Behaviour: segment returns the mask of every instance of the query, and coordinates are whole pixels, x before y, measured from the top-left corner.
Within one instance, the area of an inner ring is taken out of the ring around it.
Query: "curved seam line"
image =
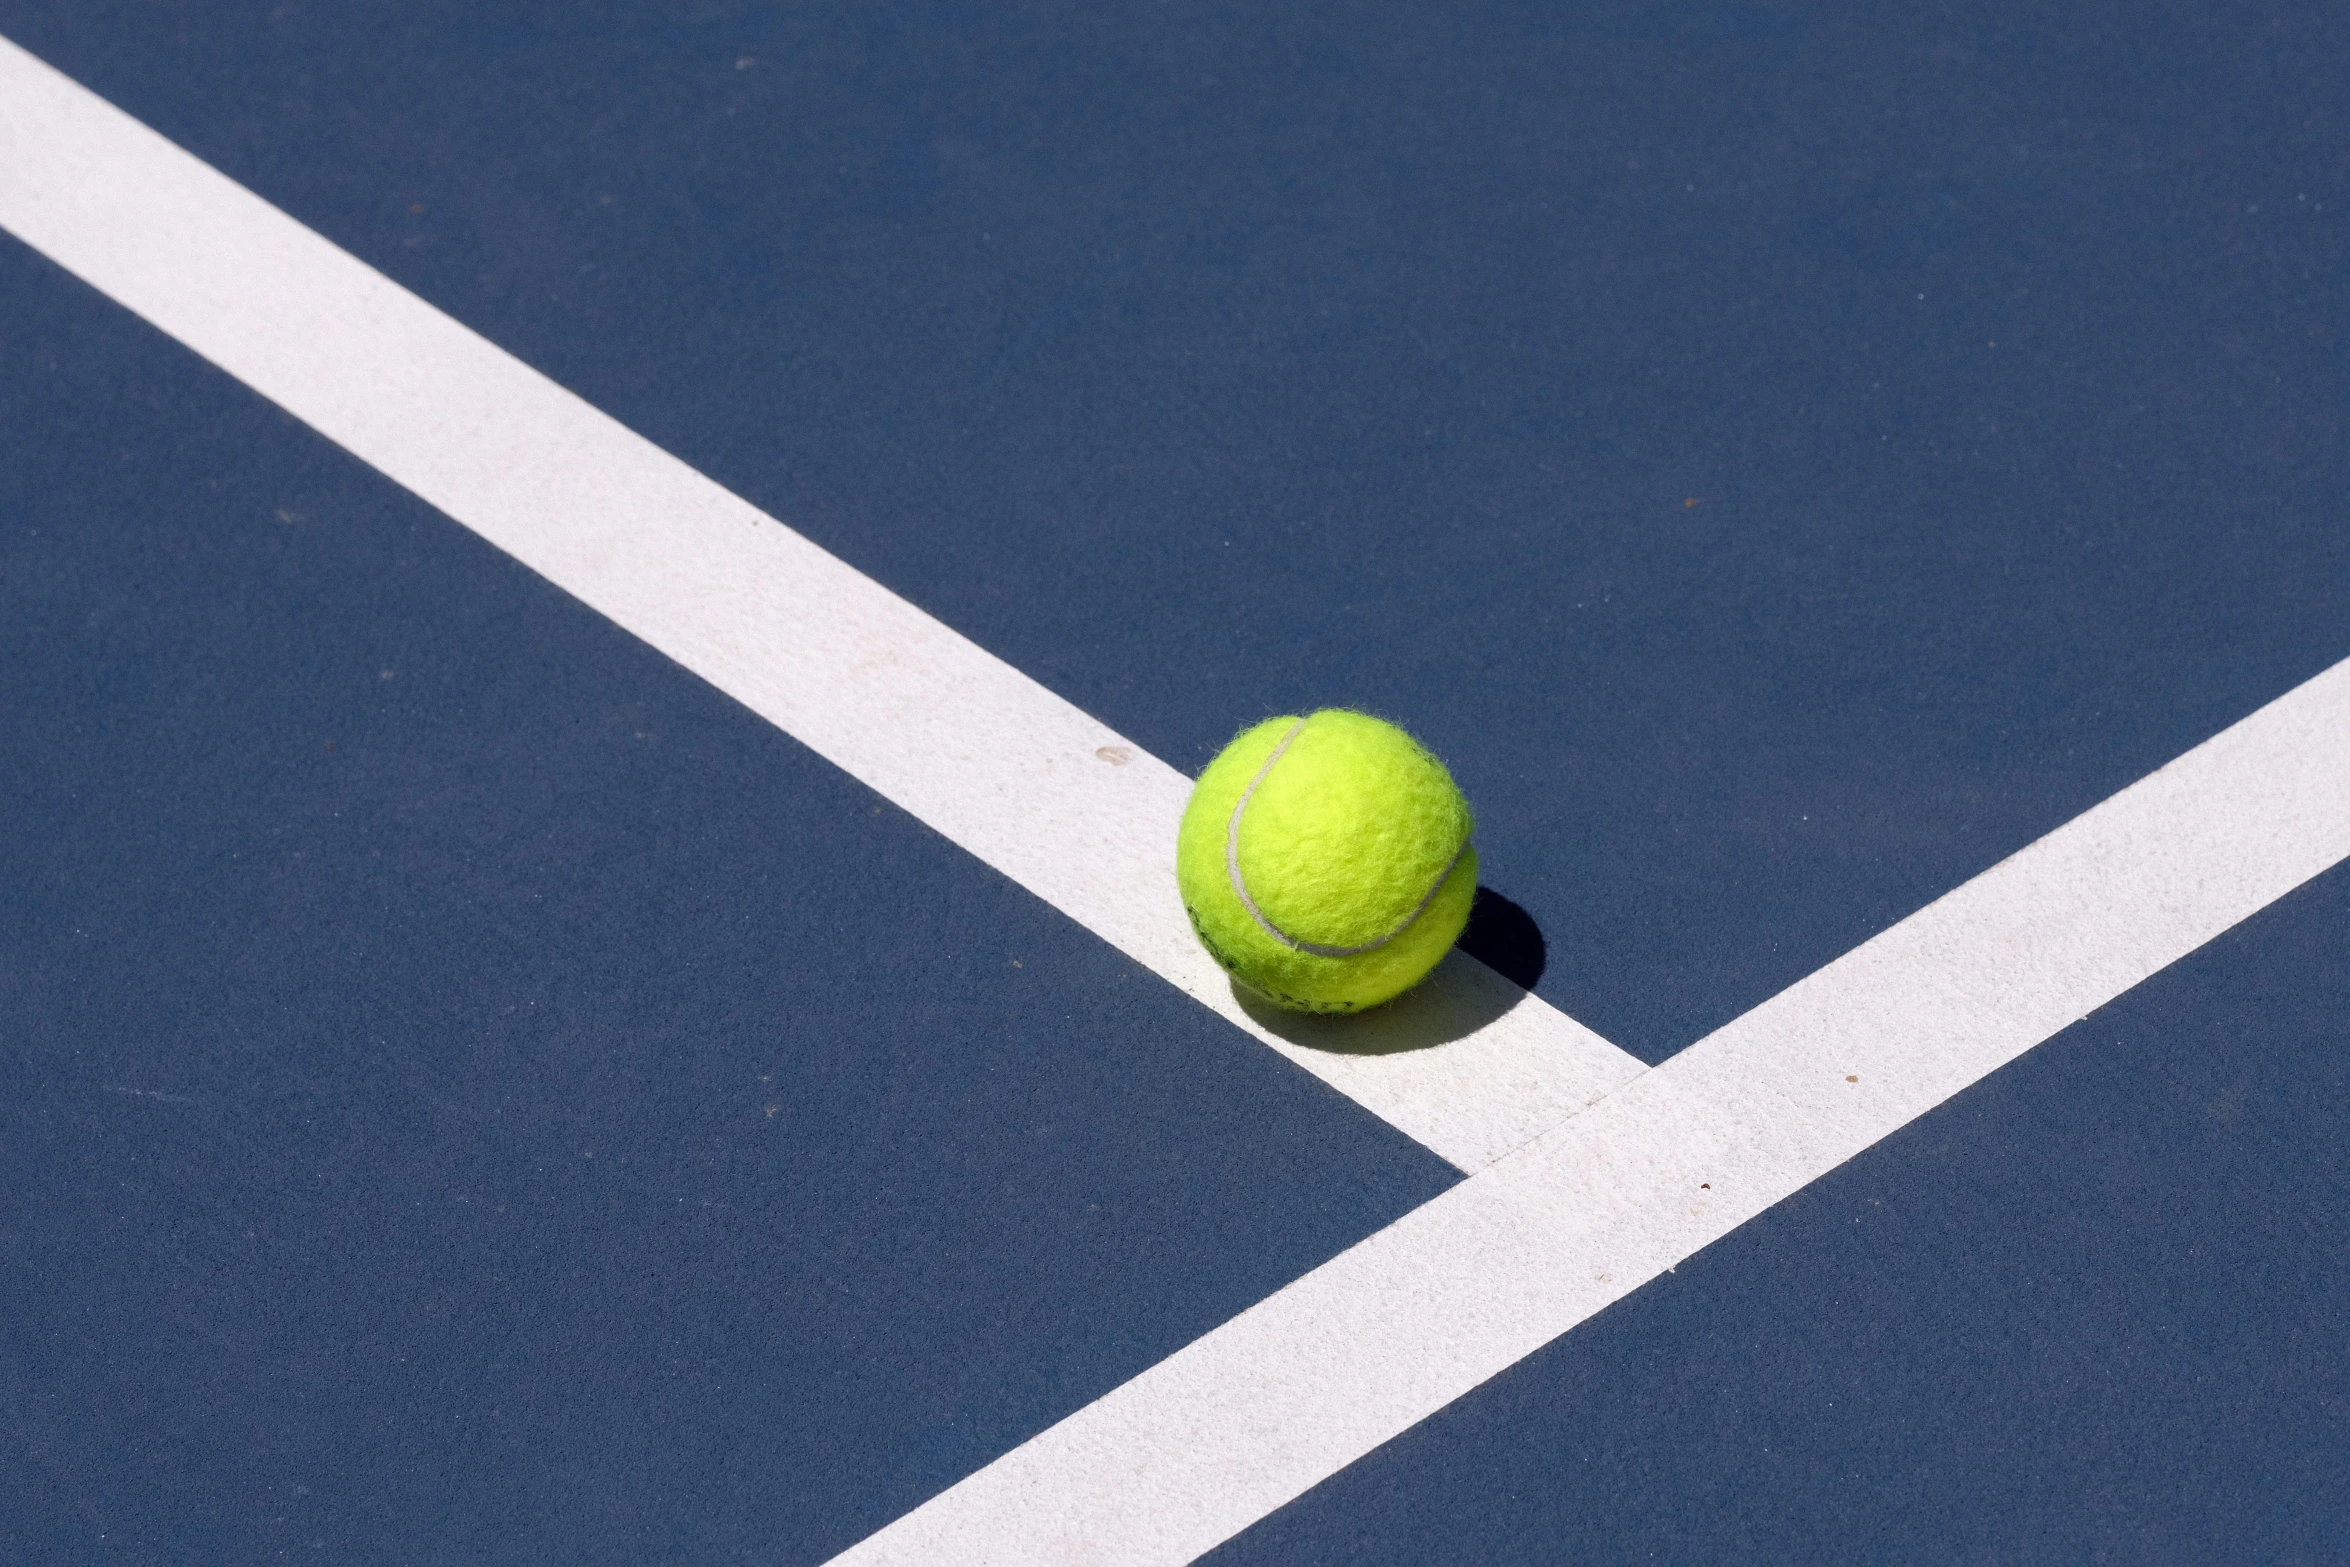
[[[1228,821],[1226,854],[1228,879],[1239,902],[1262,931],[1285,946],[1310,955],[1333,958],[1364,955],[1388,945],[1408,930],[1435,900],[1470,847],[1474,836],[1465,839],[1421,900],[1392,931],[1368,943],[1349,947],[1324,945],[1295,938],[1274,925],[1261,910],[1249,892],[1239,864],[1239,833],[1243,815],[1258,787],[1308,723],[1310,718],[1300,718],[1281,738],[1241,794]]]

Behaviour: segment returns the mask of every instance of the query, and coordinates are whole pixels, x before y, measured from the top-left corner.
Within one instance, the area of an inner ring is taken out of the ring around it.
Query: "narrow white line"
[[[0,226],[689,669],[1132,957],[1461,1168],[1475,1171],[1642,1071],[1641,1063],[1530,996],[1488,1023],[1514,988],[1457,954],[1416,1003],[1351,1038],[1389,1047],[1466,1028],[1472,1035],[1442,1049],[1338,1054],[1281,1038],[1247,1015],[1190,933],[1174,891],[1174,832],[1190,781],[1031,680],[619,424],[7,41],[0,38]]]
[[[2350,662],[2297,689],[1728,1025],[1542,1138],[1448,1191],[837,1557],[840,1564],[1149,1564],[1185,1562],[1201,1554],[1982,1077],[2350,854]]]

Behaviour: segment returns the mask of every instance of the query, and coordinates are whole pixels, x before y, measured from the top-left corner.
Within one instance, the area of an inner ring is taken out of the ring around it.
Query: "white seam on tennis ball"
[[[1243,816],[1256,790],[1310,721],[1311,715],[1297,720],[1279,740],[1238,798],[1228,821],[1226,856],[1228,880],[1239,902],[1262,931],[1293,950],[1324,958],[1348,958],[1376,952],[1403,935],[1430,907],[1466,854],[1472,840],[1465,838],[1424,895],[1405,918],[1388,933],[1366,944],[1344,947],[1310,942],[1293,936],[1276,926],[1261,910],[1249,890],[1239,862],[1239,837]]]

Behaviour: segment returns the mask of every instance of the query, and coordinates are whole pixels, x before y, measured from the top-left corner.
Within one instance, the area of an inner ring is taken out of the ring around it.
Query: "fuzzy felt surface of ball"
[[[1419,981],[1455,942],[1466,922],[1478,880],[1471,811],[1444,765],[1397,726],[1358,711],[1325,708],[1310,715],[1273,717],[1244,730],[1211,762],[1196,784],[1178,830],[1178,882],[1192,925],[1205,947],[1238,982],[1284,1008],[1319,1013],[1353,1012],[1385,1002]]]

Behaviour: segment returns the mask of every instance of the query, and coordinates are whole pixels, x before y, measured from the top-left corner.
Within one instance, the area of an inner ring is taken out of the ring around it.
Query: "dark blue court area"
[[[1396,718],[1444,757],[1475,807],[1484,880],[1539,927],[1541,998],[1656,1063],[2350,653],[2350,9],[2326,4],[1031,6],[0,1],[7,37],[1159,756],[1192,772],[1256,718],[1340,703]],[[4,233],[0,244],[0,1560],[28,1563],[818,1563],[1449,1186],[1458,1171]],[[2343,1561],[2350,1548],[2350,872],[2336,869],[1929,1115],[1222,1547],[1230,1563]]]

